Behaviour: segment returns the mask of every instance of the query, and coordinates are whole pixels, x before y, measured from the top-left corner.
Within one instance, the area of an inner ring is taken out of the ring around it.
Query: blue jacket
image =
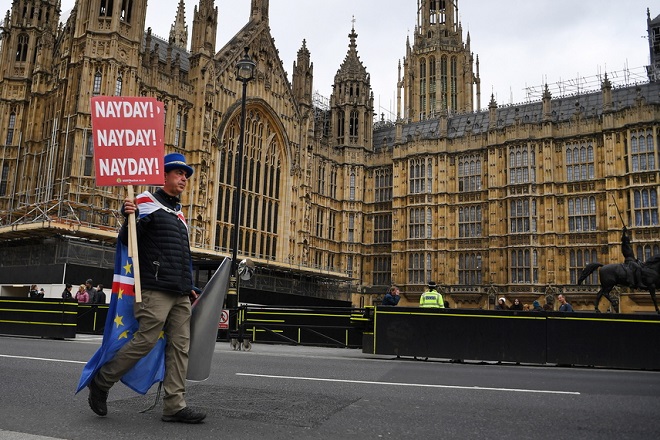
[[[382,305],[387,305],[396,306],[400,300],[400,296],[398,295],[393,295],[389,292],[385,294],[385,295],[382,302]]]

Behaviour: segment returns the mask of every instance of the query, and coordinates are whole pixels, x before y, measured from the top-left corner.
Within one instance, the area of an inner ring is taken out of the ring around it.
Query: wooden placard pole
[[[136,218],[135,213],[130,213],[128,219],[128,255],[132,258],[133,268],[135,303],[141,303],[141,289],[140,276],[138,252],[137,239]],[[127,185],[128,197],[133,202],[135,198],[133,185]]]

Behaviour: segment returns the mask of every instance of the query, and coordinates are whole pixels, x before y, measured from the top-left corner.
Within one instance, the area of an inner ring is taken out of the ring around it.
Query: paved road
[[[187,399],[190,405],[205,409],[209,414],[206,423],[192,426],[160,422],[160,405],[150,412],[139,413],[153,402],[156,389],[142,397],[119,383],[110,393],[108,418],[96,417],[87,406],[87,392],[73,395],[83,365],[101,344],[98,337],[80,336],[74,340],[58,340],[0,337],[0,439],[224,439],[358,439],[404,438],[427,439],[445,438],[516,439],[660,439],[660,372],[575,368],[486,363],[455,364],[442,360],[422,361],[364,354],[357,350],[313,347],[298,347],[255,344],[250,352],[232,351],[227,343],[217,343],[211,377],[205,382],[189,383]]]

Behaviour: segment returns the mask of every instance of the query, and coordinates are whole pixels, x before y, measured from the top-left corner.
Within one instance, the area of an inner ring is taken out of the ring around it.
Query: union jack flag
[[[136,203],[138,207],[139,213],[139,218],[142,218],[158,210],[158,209],[162,209],[168,212],[175,214],[183,223],[187,227],[186,219],[179,207],[176,211],[169,208],[158,201],[150,192],[147,191],[140,194],[136,197]]]

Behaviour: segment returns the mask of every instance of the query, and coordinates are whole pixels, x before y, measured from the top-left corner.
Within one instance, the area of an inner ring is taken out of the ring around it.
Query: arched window
[[[634,203],[635,225],[638,226],[657,226],[659,218],[658,213],[658,202],[657,191],[656,187],[651,189],[634,190]]]
[[[432,189],[432,172],[433,168],[432,163],[432,158],[417,158],[409,160],[409,193],[411,194],[430,193]]]
[[[585,249],[570,250],[569,261],[570,280],[571,284],[577,284],[577,281],[582,271],[587,264],[598,262],[597,255],[597,250],[595,249],[583,248]],[[591,285],[598,284],[598,271],[594,271],[584,282],[584,284]]]
[[[230,232],[234,221],[232,217],[236,171],[235,167],[240,159],[243,165],[240,199],[242,203],[238,246],[237,250],[239,254],[255,256],[271,260],[275,259],[277,250],[277,238],[280,196],[281,138],[274,135],[276,128],[262,111],[252,109],[246,113],[243,157],[237,158],[238,133],[240,132],[240,113],[232,118],[222,136],[219,154],[219,171],[216,225]],[[232,239],[229,232],[221,235],[216,232],[215,247],[219,249],[231,249]],[[181,114],[181,127],[184,123],[184,114]],[[326,231],[326,223],[319,226]]]
[[[176,115],[175,126],[175,139],[174,143],[175,147],[185,148],[186,144],[187,126],[188,114],[180,110]]]
[[[115,96],[121,96],[122,90],[122,78],[123,77],[119,76],[116,81],[115,90]]]
[[[349,126],[349,135],[351,136],[351,140],[355,142],[356,140],[357,142],[358,128],[358,111],[354,110],[353,109],[350,113]]]
[[[653,138],[653,130],[651,129],[632,130],[630,134],[631,156],[631,163],[632,171],[652,171],[657,169],[655,157],[656,157],[656,151]]]
[[[12,145],[13,141],[15,127],[16,121],[16,114],[15,112],[11,112],[9,116],[9,123],[8,127],[6,140],[5,144],[8,145]]]
[[[443,109],[448,109],[448,60],[446,55],[442,55],[440,63],[440,83],[441,95],[440,99]]]
[[[349,200],[355,200],[355,179],[356,177],[354,172],[353,171],[350,175],[349,194]]]
[[[457,69],[458,71],[457,62],[457,57],[452,56],[450,60],[450,98],[451,104],[450,106],[451,110],[456,111],[458,110],[458,76]]]
[[[339,144],[343,143],[344,131],[344,118],[345,116],[343,111],[339,111],[337,114],[337,135]]]
[[[427,92],[426,88],[427,84],[426,59],[421,59],[419,66],[419,106],[420,120],[426,118],[427,109],[426,102],[427,96]]]
[[[18,37],[16,55],[16,61],[25,62],[27,56],[29,41],[29,36],[26,34],[20,34]]]
[[[130,24],[131,21],[132,12],[133,4],[133,0],[122,0],[122,2],[120,14],[120,20]]]
[[[113,0],[100,0],[99,18],[100,17],[110,17],[112,16],[113,8]]]
[[[459,255],[459,266],[458,271],[459,277],[459,285],[469,285],[474,286],[482,284],[482,255],[479,253],[463,253]]]
[[[93,86],[93,96],[97,96],[100,95],[101,91],[102,76],[101,73],[97,71],[94,77]]]

